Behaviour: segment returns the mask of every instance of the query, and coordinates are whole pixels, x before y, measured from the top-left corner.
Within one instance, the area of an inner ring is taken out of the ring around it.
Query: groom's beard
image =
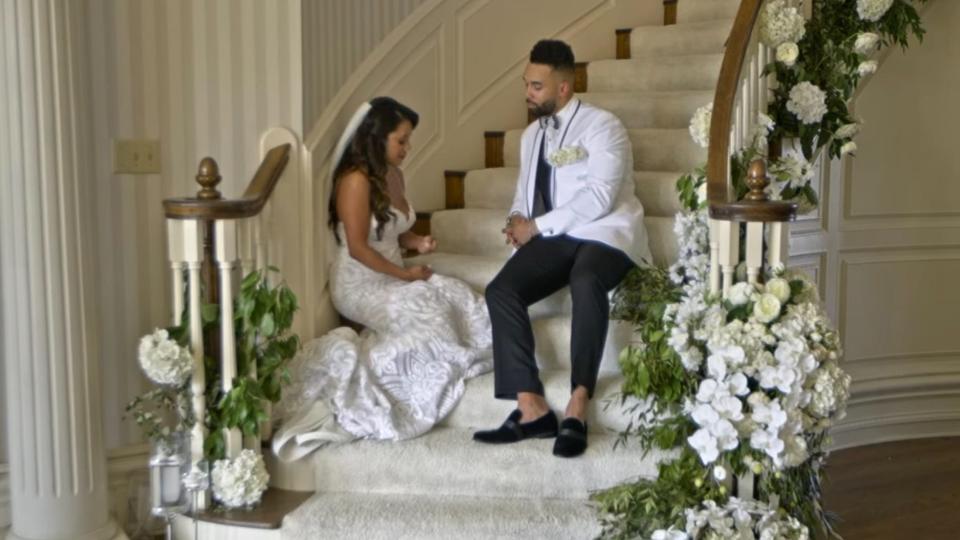
[[[556,100],[550,100],[546,101],[542,104],[538,105],[528,100],[527,102],[528,108],[533,116],[537,118],[546,117],[552,115],[556,112]]]

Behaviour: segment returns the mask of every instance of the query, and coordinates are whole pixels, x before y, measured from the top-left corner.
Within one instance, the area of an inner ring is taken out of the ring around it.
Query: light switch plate
[[[158,140],[116,140],[114,147],[114,174],[156,174],[161,172],[160,163],[160,144]]]

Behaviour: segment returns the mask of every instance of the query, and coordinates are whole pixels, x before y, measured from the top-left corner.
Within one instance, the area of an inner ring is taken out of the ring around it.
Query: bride
[[[452,410],[463,393],[465,379],[491,370],[491,328],[484,300],[461,281],[432,273],[428,265],[405,267],[401,258],[402,248],[427,253],[436,249],[436,241],[431,236],[420,236],[411,231],[416,214],[404,195],[404,179],[399,168],[410,149],[410,137],[419,120],[417,113],[389,97],[378,97],[359,107],[341,137],[334,154],[333,186],[329,207],[329,220],[338,248],[329,274],[333,303],[341,315],[366,327],[360,334],[344,326],[306,344],[290,366],[291,383],[285,390],[274,416],[282,423],[272,442],[275,453],[283,459],[294,460],[328,443],[360,438],[397,440],[415,437],[426,432]]]

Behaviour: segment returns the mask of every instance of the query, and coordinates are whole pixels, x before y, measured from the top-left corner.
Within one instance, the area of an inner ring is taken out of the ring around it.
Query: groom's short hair
[[[554,70],[573,75],[575,67],[575,60],[573,52],[570,46],[566,43],[560,40],[553,40],[545,39],[537,42],[531,50],[529,59],[530,63],[545,65],[551,66]]]

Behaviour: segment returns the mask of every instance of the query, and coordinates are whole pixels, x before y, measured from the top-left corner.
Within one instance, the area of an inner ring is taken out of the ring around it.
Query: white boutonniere
[[[547,158],[548,163],[554,167],[562,167],[585,160],[589,155],[586,149],[581,146],[568,146],[557,150],[549,154]]]

